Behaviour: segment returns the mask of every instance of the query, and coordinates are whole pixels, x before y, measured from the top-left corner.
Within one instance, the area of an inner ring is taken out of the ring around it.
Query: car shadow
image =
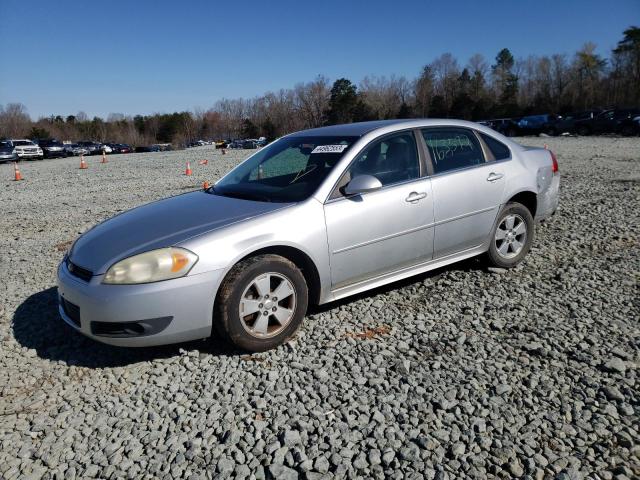
[[[16,310],[13,317],[13,334],[18,343],[27,349],[33,349],[40,358],[47,360],[61,362],[67,365],[94,368],[103,368],[118,367],[136,363],[178,356],[184,351],[198,350],[203,353],[217,355],[233,355],[243,353],[231,348],[220,340],[211,339],[165,346],[130,348],[112,346],[100,343],[88,338],[77,332],[60,318],[58,311],[57,289],[53,287],[34,294],[27,298]]]

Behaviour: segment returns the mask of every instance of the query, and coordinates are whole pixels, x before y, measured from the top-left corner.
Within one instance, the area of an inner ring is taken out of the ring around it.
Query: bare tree
[[[9,103],[0,112],[0,137],[26,137],[31,126],[31,120],[24,105],[20,103]]]

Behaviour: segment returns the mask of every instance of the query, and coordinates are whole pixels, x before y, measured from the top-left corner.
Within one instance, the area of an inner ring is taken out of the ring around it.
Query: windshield
[[[33,142],[25,140],[17,140],[12,143],[15,145],[21,146],[24,145],[34,146],[35,145]]]
[[[279,202],[299,202],[311,196],[358,137],[331,136],[305,137],[294,136],[283,138],[266,147],[241,164],[213,187],[209,192],[219,195],[258,201]]]

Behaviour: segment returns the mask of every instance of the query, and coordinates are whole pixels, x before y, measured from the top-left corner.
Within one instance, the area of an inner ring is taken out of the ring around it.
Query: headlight
[[[171,247],[150,251],[121,260],[109,268],[102,283],[107,284],[135,284],[156,282],[185,276],[197,262],[198,258],[196,254],[185,249]]]

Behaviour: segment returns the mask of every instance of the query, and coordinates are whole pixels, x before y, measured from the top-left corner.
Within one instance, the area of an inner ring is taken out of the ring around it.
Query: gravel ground
[[[563,177],[561,207],[553,219],[539,226],[534,247],[524,263],[512,271],[486,271],[478,261],[465,262],[311,311],[293,342],[267,353],[248,355],[232,351],[216,341],[147,349],[121,349],[97,344],[73,332],[56,315],[55,269],[70,241],[97,222],[132,206],[196,188],[205,180],[212,181],[247,154],[241,151],[222,156],[209,147],[177,152],[110,156],[106,166],[89,156],[89,170],[78,170],[78,158],[21,163],[24,182],[12,182],[12,165],[0,166],[0,241],[0,478],[29,478],[373,478],[637,478],[640,474],[639,393],[640,336],[639,279],[640,139],[590,138],[529,138],[523,143],[548,146],[557,152]],[[194,176],[183,176],[185,159],[191,159]],[[196,164],[207,157],[210,165]]]

